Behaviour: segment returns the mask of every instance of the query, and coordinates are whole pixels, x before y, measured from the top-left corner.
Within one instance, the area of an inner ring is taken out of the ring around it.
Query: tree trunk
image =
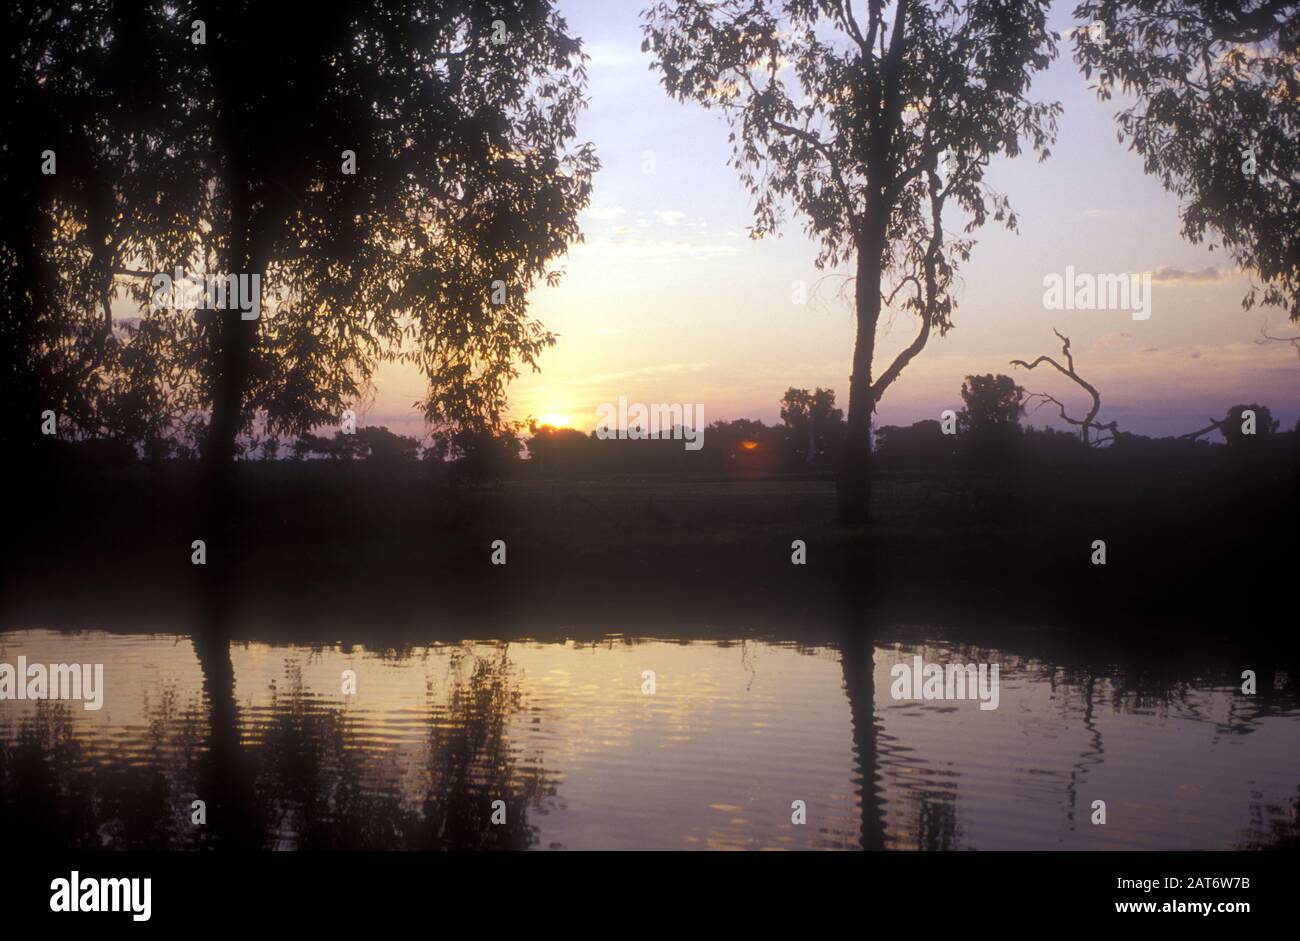
[[[235,457],[243,394],[243,379],[247,331],[236,310],[214,312],[216,321],[214,328],[218,340],[213,361],[212,412],[203,455],[210,469],[216,472],[230,467]]]
[[[251,274],[267,252],[263,230],[270,215],[264,194],[254,193],[254,185],[263,178],[255,148],[259,146],[255,82],[250,82],[242,56],[215,42],[208,53],[214,97],[222,104],[217,117],[216,135],[219,148],[225,155],[224,181],[229,210],[225,259],[217,251],[216,266],[227,270],[205,274]],[[208,513],[203,526],[215,539],[232,534],[236,528],[233,519],[236,445],[242,422],[249,358],[257,328],[257,321],[243,321],[236,304],[212,313],[209,371],[211,415],[202,450]],[[234,547],[228,544],[218,557],[231,559]]]
[[[202,453],[206,486],[207,512],[203,525],[206,539],[219,541],[218,559],[230,559],[236,548],[230,538],[235,530],[235,475],[236,441],[241,428],[249,358],[258,321],[244,321],[236,306],[211,312],[213,343],[210,362],[212,410]],[[236,174],[231,207],[229,249],[225,274],[246,274],[255,271],[257,248],[246,185]]]
[[[857,329],[844,442],[837,482],[837,501],[838,521],[858,526],[868,521],[872,490],[871,470],[872,457],[870,436],[875,404],[871,386],[876,329],[881,311],[881,263],[884,235],[881,225],[872,224],[857,253],[856,297],[855,301]]]

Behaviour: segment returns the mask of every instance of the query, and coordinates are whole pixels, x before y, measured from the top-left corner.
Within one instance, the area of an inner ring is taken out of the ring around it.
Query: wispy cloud
[[[1198,284],[1224,282],[1236,278],[1236,272],[1232,269],[1222,268],[1215,266],[1208,266],[1204,268],[1192,270],[1168,266],[1163,266],[1156,269],[1151,273],[1153,282],[1159,284]]]
[[[694,363],[671,363],[618,372],[571,378],[564,381],[563,386],[580,387],[646,376],[699,371],[708,367],[708,362],[698,362]]]

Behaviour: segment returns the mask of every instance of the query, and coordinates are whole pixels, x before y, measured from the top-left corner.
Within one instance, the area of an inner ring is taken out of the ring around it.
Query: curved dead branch
[[[1210,424],[1199,430],[1178,436],[1178,440],[1194,441],[1202,436],[1217,430],[1221,430],[1226,422],[1210,419]]]
[[[1012,366],[1022,366],[1030,370],[1043,363],[1049,364],[1059,372],[1073,381],[1088,393],[1092,401],[1091,408],[1083,419],[1072,418],[1066,411],[1064,404],[1054,397],[1045,393],[1030,393],[1026,399],[1039,399],[1039,406],[1049,403],[1056,405],[1063,420],[1081,429],[1083,443],[1095,446],[1116,440],[1120,434],[1116,421],[1104,423],[1097,422],[1096,417],[1101,407],[1101,398],[1095,387],[1077,373],[1070,347],[1070,340],[1053,327],[1053,332],[1062,342],[1062,353],[1067,365],[1063,366],[1051,356],[1041,355],[1030,363],[1019,359],[1009,361]],[[1090,432],[1094,428],[1097,433],[1096,438],[1090,438]],[[1110,437],[1102,437],[1101,432],[1109,432]]]

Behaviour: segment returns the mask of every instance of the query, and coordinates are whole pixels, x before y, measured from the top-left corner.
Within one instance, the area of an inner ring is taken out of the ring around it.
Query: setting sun
[[[557,428],[569,428],[573,427],[572,419],[569,414],[561,412],[549,412],[538,416],[535,423],[539,426],[545,425]]]

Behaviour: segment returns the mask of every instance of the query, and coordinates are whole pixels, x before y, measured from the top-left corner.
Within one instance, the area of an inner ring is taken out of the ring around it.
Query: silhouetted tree
[[[958,443],[968,470],[978,476],[997,477],[996,495],[1008,500],[1012,492],[1012,479],[1020,468],[1014,458],[1018,456],[1022,430],[1017,422],[1023,413],[1025,392],[1008,375],[968,375],[960,388],[964,406],[957,414]]]
[[[1047,0],[1012,0],[1002,3],[869,0],[860,23],[849,0],[684,0],[658,3],[646,11],[643,48],[651,51],[669,95],[722,109],[732,125],[733,162],[755,199],[755,235],[776,231],[788,204],[804,217],[806,232],[819,243],[818,268],[854,261],[857,338],[852,363],[846,435],[837,485],[839,516],[849,522],[865,522],[870,504],[870,424],[881,396],[937,328],[941,335],[950,328],[954,302],[949,292],[956,265],[968,257],[972,242],[945,231],[945,211],[965,213],[967,234],[991,217],[1013,229],[1017,221],[1006,200],[987,185],[984,172],[994,155],[1017,156],[1023,139],[1043,157],[1054,136],[1058,106],[1031,102],[1026,96],[1032,74],[1046,68],[1056,53],[1056,36],[1046,25]],[[915,339],[878,375],[873,377],[876,329],[883,309],[897,303],[921,322]]]
[[[982,375],[968,375],[962,384],[961,395],[964,404],[957,417],[959,433],[977,433],[1016,426],[1024,411],[1025,390],[1016,384],[1010,376],[986,374]]]
[[[1248,446],[1253,442],[1269,437],[1276,433],[1280,424],[1278,420],[1273,418],[1271,411],[1267,406],[1252,403],[1234,405],[1228,411],[1222,424],[1221,431],[1228,445],[1236,447]],[[1246,412],[1251,413],[1248,419]]]
[[[818,387],[814,392],[790,387],[781,400],[780,416],[785,426],[787,450],[792,462],[812,466],[833,463],[841,445],[845,426],[842,410],[835,407],[835,394],[833,390]]]
[[[1076,31],[1076,58],[1089,78],[1096,74],[1096,92],[1105,101],[1118,89],[1131,104],[1117,115],[1120,134],[1143,157],[1145,170],[1180,198],[1184,237],[1198,244],[1213,230],[1239,266],[1264,282],[1253,286],[1243,303],[1248,309],[1257,302],[1286,306],[1293,320],[1300,320],[1300,71],[1296,65],[1300,34],[1300,3],[1289,0],[1232,3],[1224,0],[1086,0],[1075,9],[1077,19],[1101,27]]]
[[[595,470],[593,440],[578,430],[569,428],[558,428],[544,425],[531,427],[531,435],[527,442],[531,465],[536,472],[543,475],[570,475]]]
[[[405,356],[430,378],[424,412],[437,424],[493,427],[500,421],[506,385],[554,339],[527,311],[527,293],[578,235],[577,214],[587,202],[596,161],[588,145],[570,149],[585,80],[582,50],[548,0],[350,2],[305,16],[297,9],[242,0],[207,10],[192,2],[18,3],[5,9],[6,87],[14,107],[5,111],[3,139],[29,145],[4,147],[0,181],[23,208],[3,224],[0,260],[8,367],[2,381],[21,386],[22,430],[36,425],[35,409],[48,403],[78,428],[99,430],[123,375],[126,416],[185,417],[197,409],[211,410],[201,437],[213,465],[227,464],[256,416],[273,432],[300,432],[332,421],[362,390],[382,355]],[[235,311],[154,310],[151,278],[179,266],[201,274],[261,274],[262,318],[245,321]],[[114,323],[109,304],[122,283],[142,314],[134,324]],[[56,151],[57,175],[40,174],[41,148]],[[158,434],[150,420],[134,417],[136,434]],[[194,20],[205,20],[205,42],[192,43]],[[355,174],[344,173],[346,150],[355,155]],[[508,33],[493,41],[498,20]]]
[[[1180,437],[1185,440],[1194,440],[1217,430],[1222,435],[1227,444],[1237,449],[1242,449],[1276,433],[1280,424],[1279,420],[1273,418],[1269,407],[1253,403],[1233,405],[1222,420],[1211,419],[1209,425]]]
[[[365,449],[367,460],[385,463],[413,462],[416,458],[419,450],[419,442],[413,438],[392,433],[387,427],[369,426],[357,429],[356,435]]]

